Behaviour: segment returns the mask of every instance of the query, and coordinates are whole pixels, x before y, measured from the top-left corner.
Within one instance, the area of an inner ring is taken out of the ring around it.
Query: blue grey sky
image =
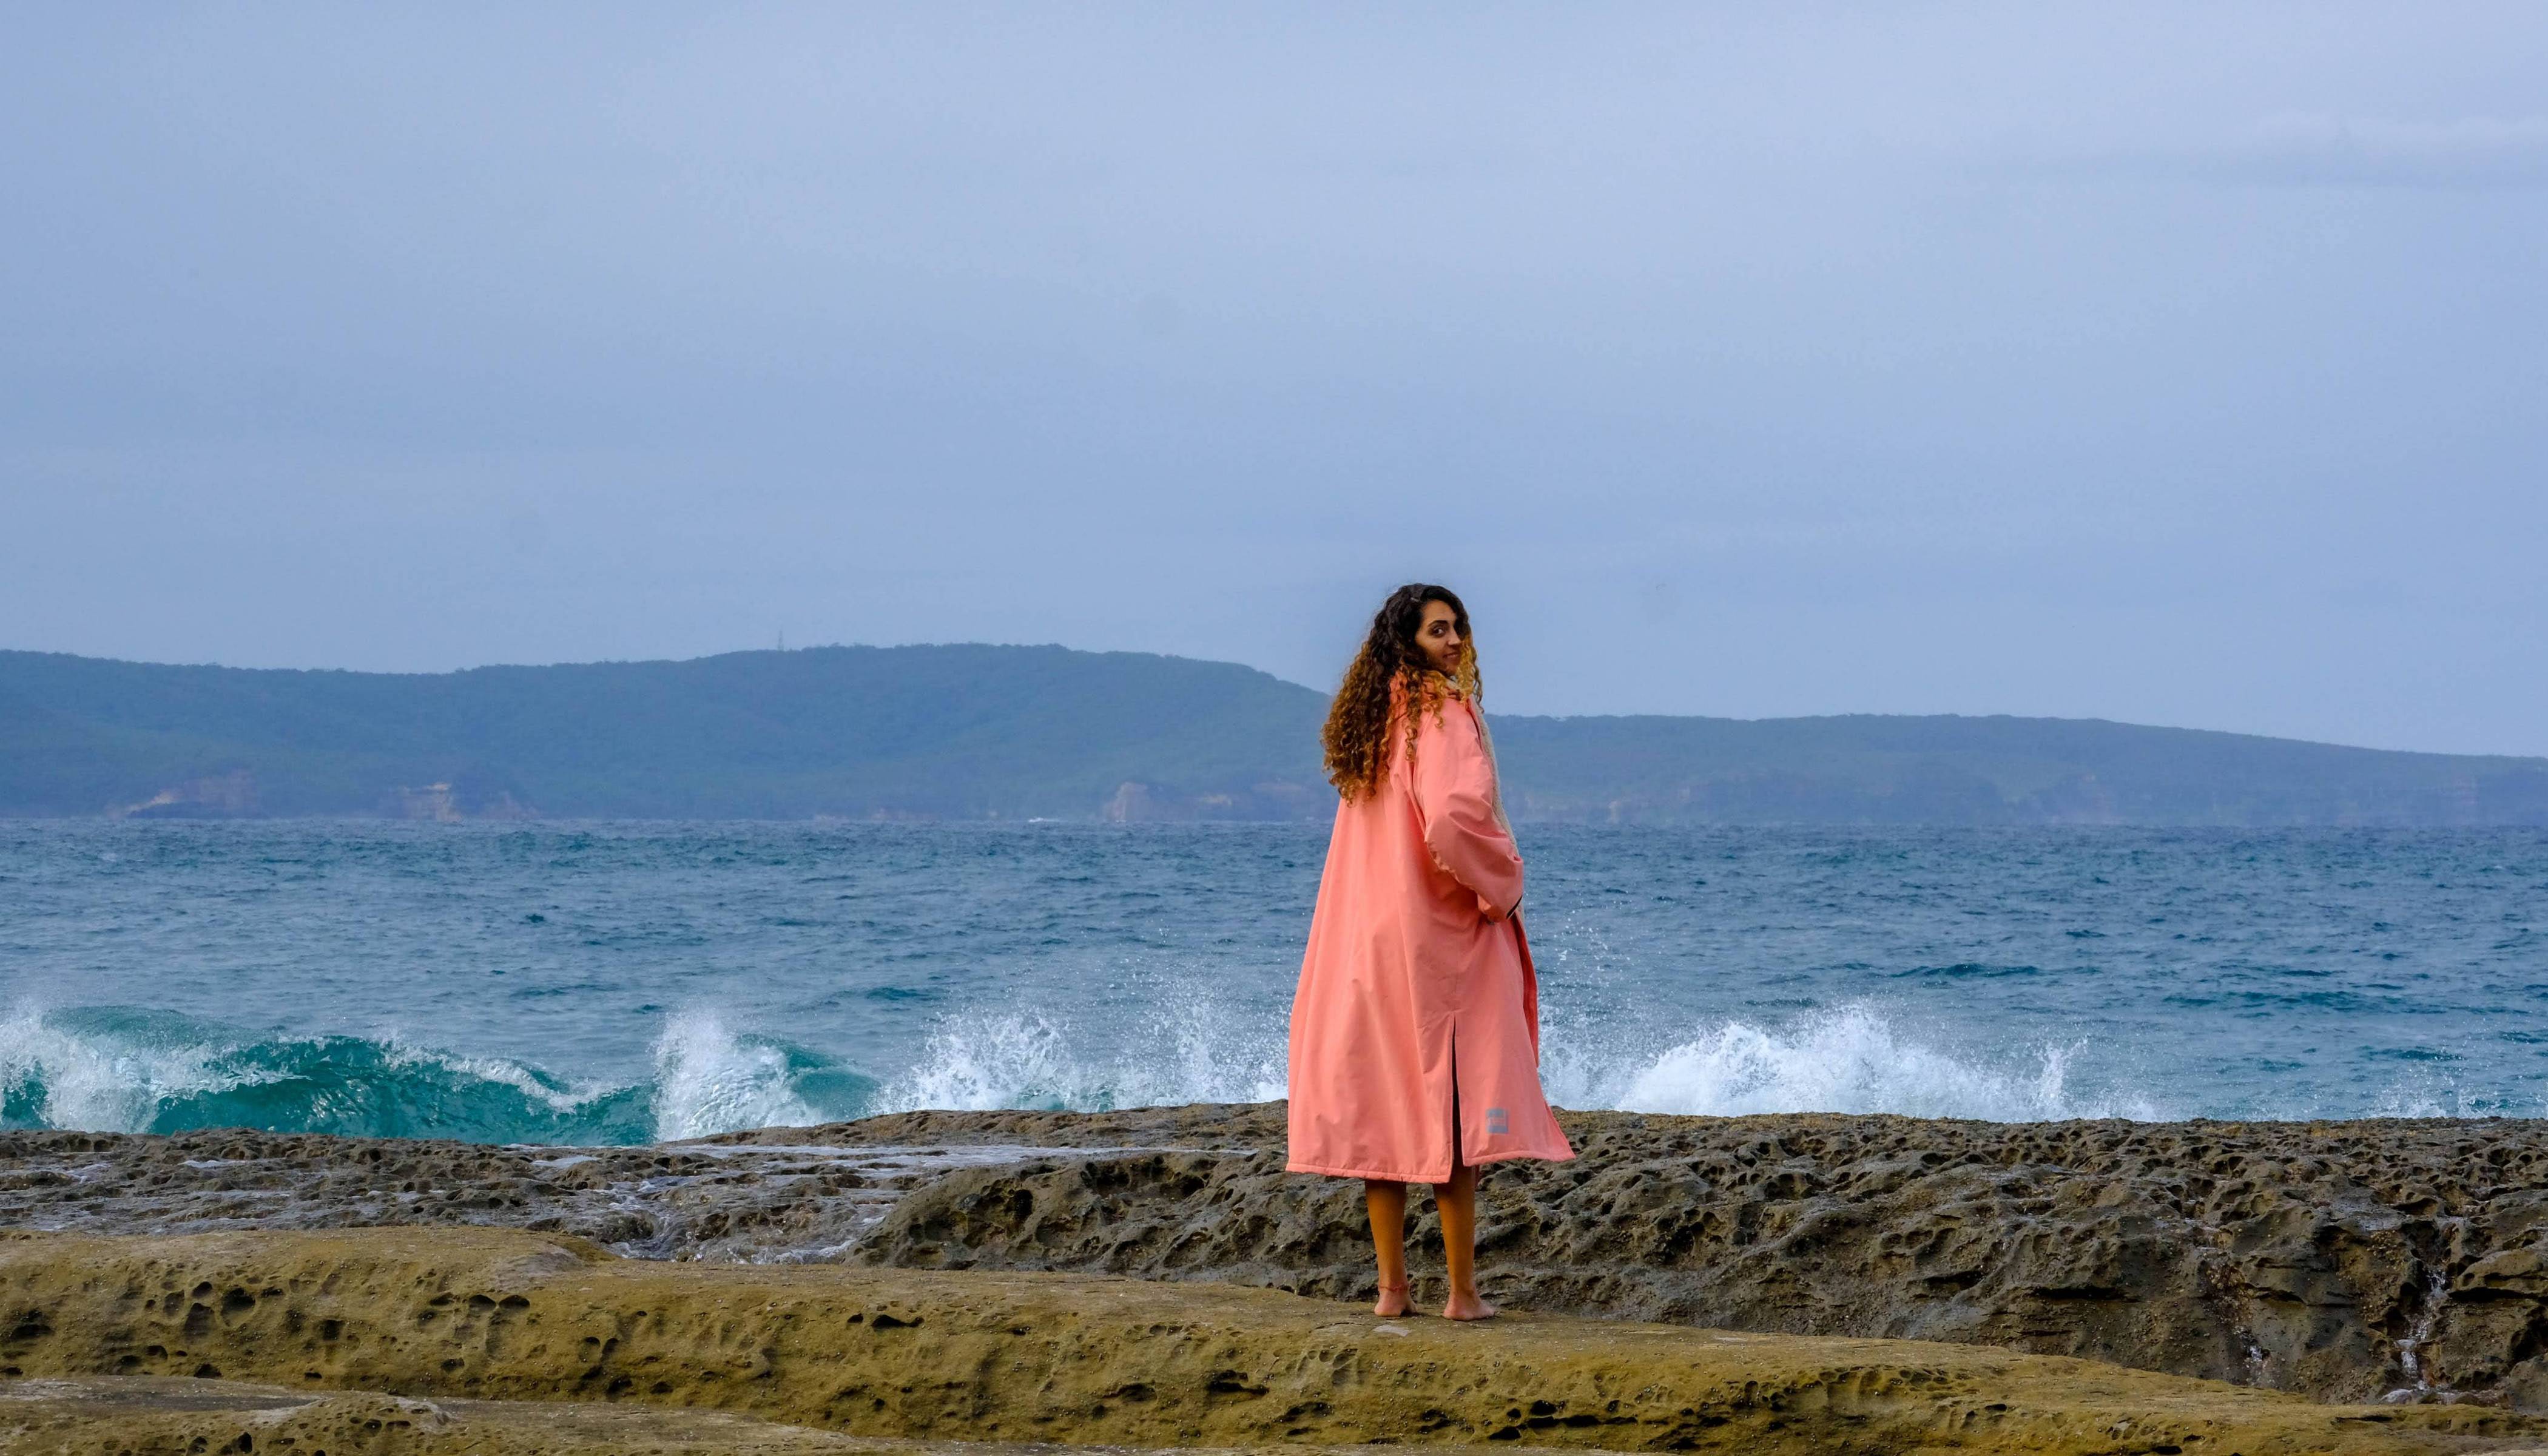
[[[2504,5],[978,6],[22,6],[0,29],[0,645],[152,660],[390,669],[676,656],[790,642],[1038,641],[1232,659],[1328,686],[1382,592],[1410,577],[1455,585],[1476,613],[1492,707],[1526,712],[2003,712],[2114,718],[2422,749],[2548,754],[2548,8]]]

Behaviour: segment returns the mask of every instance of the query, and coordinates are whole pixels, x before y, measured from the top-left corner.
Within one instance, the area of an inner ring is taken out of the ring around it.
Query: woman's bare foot
[[[1410,1314],[1409,1286],[1405,1284],[1393,1285],[1384,1283],[1379,1286],[1379,1296],[1374,1308],[1374,1315],[1383,1318],[1396,1318]]]
[[[1500,1312],[1473,1291],[1465,1294],[1454,1292],[1446,1302],[1441,1312],[1441,1318],[1453,1320],[1477,1320],[1495,1318]]]

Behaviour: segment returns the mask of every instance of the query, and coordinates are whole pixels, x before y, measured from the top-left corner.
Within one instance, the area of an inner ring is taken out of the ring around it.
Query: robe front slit
[[[1450,1039],[1448,1059],[1450,1092],[1449,1110],[1449,1136],[1452,1171],[1454,1175],[1461,1166],[1460,1104],[1458,1078],[1457,1030],[1455,1025]]]
[[[1410,766],[1403,698],[1383,783],[1362,798],[1338,803],[1290,1027],[1289,1170],[1402,1182],[1443,1183],[1454,1169],[1521,1157],[1563,1160],[1574,1155],[1539,1086],[1536,974],[1517,909],[1523,890],[1522,863],[1500,808],[1492,755],[1475,703],[1452,693],[1423,715]]]

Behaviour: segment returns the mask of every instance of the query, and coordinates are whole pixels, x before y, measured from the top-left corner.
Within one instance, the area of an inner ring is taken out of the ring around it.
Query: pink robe
[[[1501,813],[1493,760],[1474,703],[1454,696],[1421,722],[1412,775],[1407,772],[1404,731],[1393,741],[1387,782],[1365,800],[1338,805],[1289,1030],[1289,1171],[1440,1184],[1454,1169],[1454,1081],[1458,1160],[1471,1166],[1525,1156],[1563,1161],[1575,1155],[1546,1104],[1539,1080],[1535,974],[1520,921],[1510,917],[1523,892],[1523,864]]]

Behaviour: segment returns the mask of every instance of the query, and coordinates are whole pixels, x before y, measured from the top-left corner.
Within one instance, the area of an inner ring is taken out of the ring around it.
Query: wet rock
[[[240,1228],[272,1229],[443,1224],[528,1228],[583,1236],[630,1257],[745,1262],[834,1259],[853,1246],[908,1189],[957,1166],[1069,1154],[1048,1148],[762,1142],[684,1143],[643,1147],[535,1147],[211,1130],[162,1138],[26,1131],[0,1133],[0,1227],[58,1231],[176,1233]]]

